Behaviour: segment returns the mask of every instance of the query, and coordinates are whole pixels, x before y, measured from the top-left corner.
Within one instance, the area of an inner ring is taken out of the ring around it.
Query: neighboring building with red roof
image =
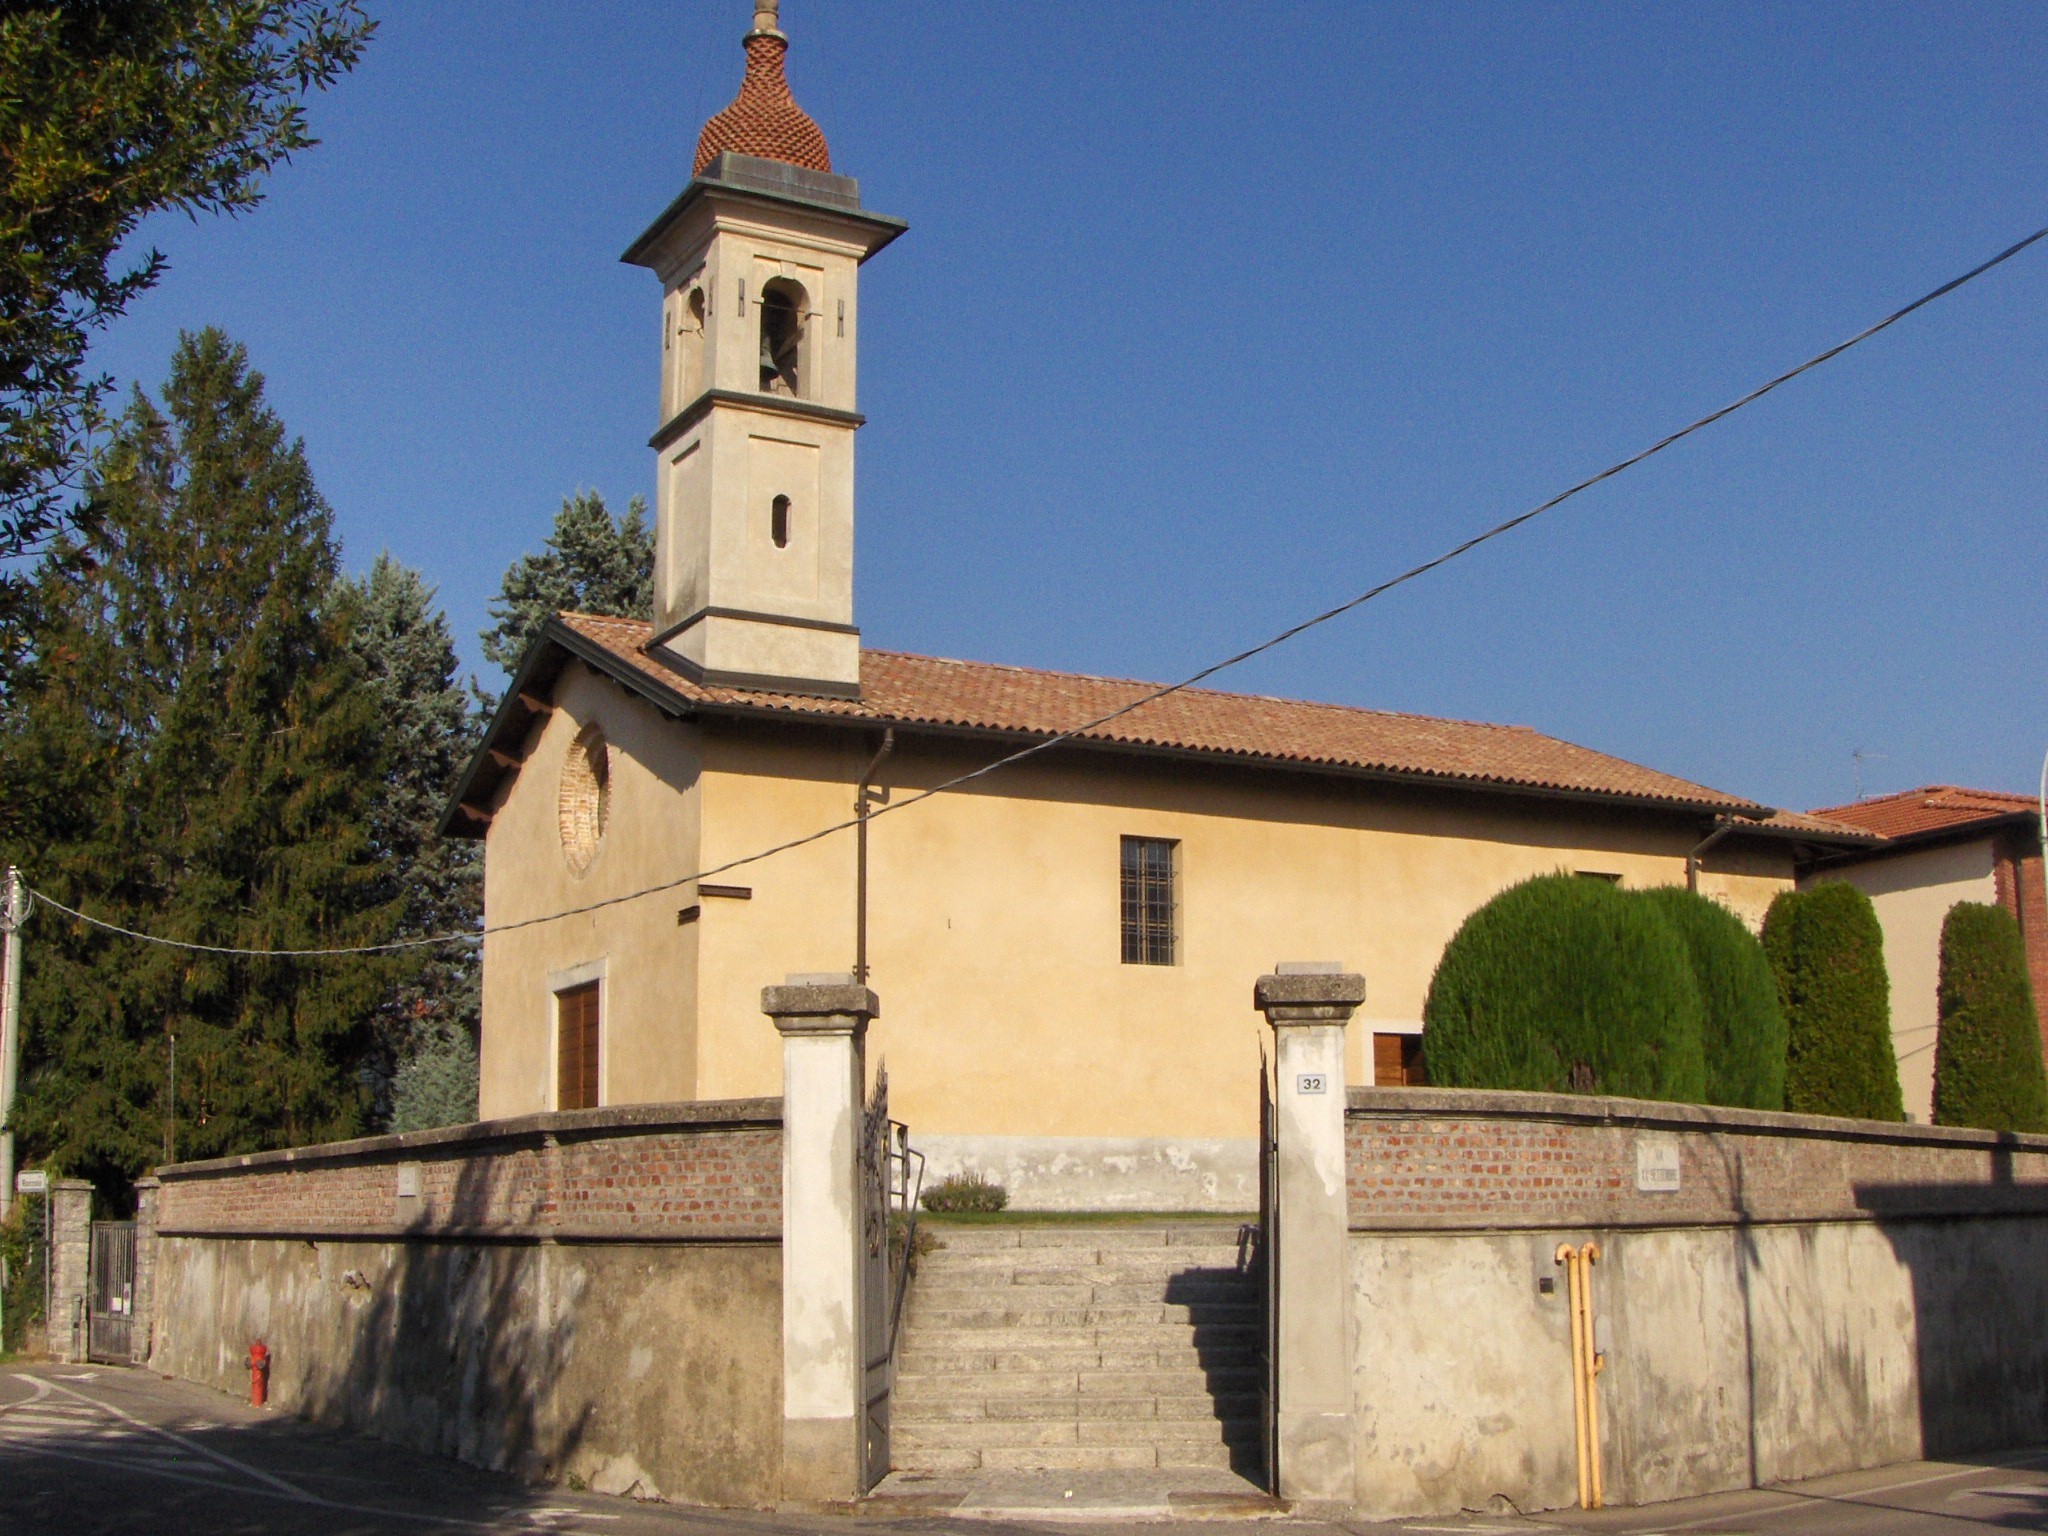
[[[1280,960],[1340,960],[1366,974],[1371,994],[1350,1037],[1350,1081],[1410,1081],[1426,990],[1443,946],[1471,912],[1509,884],[1558,869],[1639,886],[1696,881],[1754,923],[1803,862],[1879,840],[1845,823],[1783,811],[1532,730],[1192,688],[1153,698],[1150,684],[864,648],[852,609],[859,267],[904,229],[863,205],[782,81],[786,42],[763,0],[740,99],[705,129],[694,179],[626,254],[663,285],[654,619],[564,614],[545,626],[459,789],[447,826],[487,841],[481,1108],[486,1118],[597,1104],[778,1093],[782,1045],[760,1010],[761,988],[791,973],[868,969],[883,1006],[870,1043],[935,1173],[976,1166],[1005,1181],[1018,1204],[1248,1210],[1254,1202],[1260,1032],[1252,981]],[[863,798],[880,811],[862,840],[843,827]],[[955,783],[1025,746],[1027,760]]]
[[[1894,1039],[1907,1111],[1917,1120],[1931,1120],[1941,924],[1957,902],[1997,903],[2013,913],[2021,928],[2044,1044],[2048,1046],[2048,892],[2044,892],[2039,803],[2031,796],[1934,784],[1822,810],[1813,815],[1874,834],[1880,841],[1861,848],[1841,848],[1815,858],[1802,873],[1802,885],[1825,879],[1847,880],[1871,896],[1884,930]]]

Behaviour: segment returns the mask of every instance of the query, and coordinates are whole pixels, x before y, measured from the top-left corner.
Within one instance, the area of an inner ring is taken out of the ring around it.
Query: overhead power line
[[[458,943],[477,943],[484,937],[580,915],[679,888],[801,848],[960,787],[1094,731],[1152,703],[1194,687],[1223,672],[1255,658],[1478,549],[1749,406],[1798,377],[1825,364],[2048,238],[2046,225],[1842,341],[1789,368],[1718,409],[1700,417],[1523,512],[1505,520],[1335,606],[1314,615],[1171,684],[1162,685],[1084,723],[1066,729],[995,760],[898,800],[749,854],[623,894],[563,910],[471,931],[376,945],[302,949],[262,950],[198,944],[139,932],[81,913],[36,890],[32,894],[78,921],[132,939],[194,952],[281,958],[304,958],[380,953]]]

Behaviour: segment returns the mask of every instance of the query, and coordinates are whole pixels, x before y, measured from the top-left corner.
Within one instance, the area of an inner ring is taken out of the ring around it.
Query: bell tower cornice
[[[863,262],[906,231],[908,222],[861,207],[856,179],[803,170],[799,167],[725,151],[706,167],[621,254],[621,262],[660,270],[665,260],[703,242],[719,223],[773,228],[797,237],[809,231],[812,237],[849,249]]]

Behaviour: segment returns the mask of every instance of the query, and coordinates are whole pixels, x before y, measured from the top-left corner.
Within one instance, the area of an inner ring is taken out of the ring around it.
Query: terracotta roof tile
[[[783,71],[788,42],[779,32],[756,29],[743,40],[748,60],[739,94],[731,104],[710,119],[700,132],[692,172],[699,175],[720,152],[729,151],[780,161],[827,173],[831,171],[830,151],[820,128],[794,101]]]
[[[1253,760],[1342,768],[1418,778],[1613,797],[1719,811],[1757,810],[1758,804],[1517,726],[1503,726],[1190,688],[1081,734],[1084,739]],[[696,684],[645,653],[651,627],[640,621],[562,613],[560,623],[669,692],[699,706],[773,714],[986,730],[1023,736],[1052,734],[1085,724],[1157,686],[1135,681],[864,650],[860,700],[842,700]],[[1782,826],[1855,837],[1856,829],[1820,818],[1784,813]]]
[[[1942,831],[2019,814],[2037,814],[2037,802],[2030,796],[1936,784],[1817,811],[1816,815],[1867,830],[1887,839]]]

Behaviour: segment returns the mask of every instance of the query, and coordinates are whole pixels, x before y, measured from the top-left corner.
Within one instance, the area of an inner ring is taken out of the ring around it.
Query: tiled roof
[[[1889,839],[1936,833],[2018,815],[2037,815],[2037,801],[2031,796],[1937,784],[1817,811],[1816,815],[1855,826]]]
[[[1190,688],[1081,733],[1083,740],[1247,760],[1382,773],[1394,777],[1583,795],[1722,812],[1758,812],[1756,803],[1522,728]],[[647,654],[648,623],[608,617],[563,613],[557,621],[568,633],[599,649],[612,666],[626,669],[686,705],[721,711],[987,731],[1022,737],[1050,735],[1082,725],[1152,691],[1154,684],[869,649],[862,654],[862,697],[854,701],[698,684]],[[1858,840],[1857,830],[1816,817],[1781,812],[1772,831],[1805,830],[1837,840]]]
[[[732,103],[709,120],[700,133],[692,173],[699,174],[720,152],[733,151],[830,173],[831,167],[828,145],[816,123],[794,102],[783,71],[788,42],[779,32],[756,29],[743,40],[748,61],[739,94]]]

